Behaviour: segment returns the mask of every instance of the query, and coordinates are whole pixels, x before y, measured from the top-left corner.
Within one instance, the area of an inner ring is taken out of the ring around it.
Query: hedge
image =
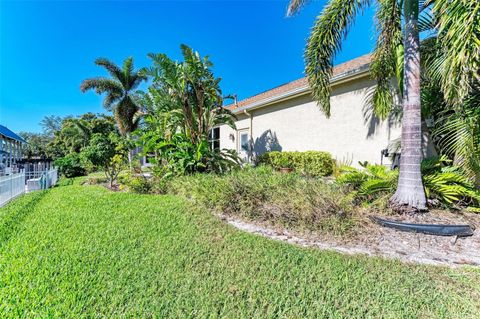
[[[271,166],[276,169],[285,168],[291,168],[295,171],[301,174],[314,177],[318,177],[332,175],[335,163],[333,158],[329,153],[320,151],[292,152],[282,152],[274,151],[263,154],[259,158],[259,164],[263,164]]]

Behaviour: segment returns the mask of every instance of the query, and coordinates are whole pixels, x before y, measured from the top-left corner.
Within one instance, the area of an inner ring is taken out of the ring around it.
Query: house
[[[14,170],[17,168],[17,163],[22,160],[22,145],[27,142],[23,138],[16,134],[6,127],[0,124],[0,175],[10,174]]]
[[[327,118],[312,98],[310,89],[306,78],[302,78],[232,104],[227,106],[238,118],[235,130],[225,125],[217,128],[212,134],[213,142],[224,148],[237,150],[241,158],[247,161],[253,161],[261,154],[270,151],[299,151],[316,150],[330,152],[335,159],[344,163],[355,165],[360,161],[389,164],[390,159],[385,156],[390,143],[399,138],[401,131],[399,122],[391,120],[381,121],[373,115],[368,99],[375,86],[375,81],[370,78],[369,67],[371,56],[365,55],[334,67],[331,82],[331,117]]]

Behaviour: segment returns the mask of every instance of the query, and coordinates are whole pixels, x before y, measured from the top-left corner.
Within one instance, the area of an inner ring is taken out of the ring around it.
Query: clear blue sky
[[[76,115],[88,112],[102,112],[101,97],[92,92],[82,94],[78,88],[83,79],[106,74],[92,62],[98,57],[106,57],[120,64],[126,56],[134,56],[136,67],[149,66],[147,52],[164,53],[175,59],[180,59],[179,45],[184,42],[204,55],[209,55],[214,63],[215,74],[223,78],[221,85],[224,94],[236,93],[241,99],[303,76],[303,49],[316,16],[322,9],[326,1],[313,1],[298,15],[292,18],[285,18],[285,12],[288,1],[152,1],[148,2],[136,1],[10,1],[0,0],[0,123],[16,131],[40,131],[39,121],[46,115]],[[374,43],[372,12],[368,11],[358,19],[335,62],[340,63],[371,51]]]

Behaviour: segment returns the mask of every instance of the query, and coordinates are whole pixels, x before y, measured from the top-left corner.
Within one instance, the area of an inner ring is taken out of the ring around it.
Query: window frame
[[[220,150],[220,127],[215,127],[211,129],[208,135],[208,140],[209,146],[211,150]],[[217,131],[217,137],[216,134],[215,134]]]

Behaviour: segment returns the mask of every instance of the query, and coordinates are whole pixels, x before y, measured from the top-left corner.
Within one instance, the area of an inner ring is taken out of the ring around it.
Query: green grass
[[[454,270],[443,268],[411,265],[375,258],[345,256],[335,253],[297,247],[237,231],[178,197],[114,193],[97,186],[82,186],[74,184],[39,193],[30,194],[17,199],[0,211],[0,318],[32,317],[39,318],[125,318],[217,318],[419,318],[476,318],[480,312],[480,271],[472,269]]]

